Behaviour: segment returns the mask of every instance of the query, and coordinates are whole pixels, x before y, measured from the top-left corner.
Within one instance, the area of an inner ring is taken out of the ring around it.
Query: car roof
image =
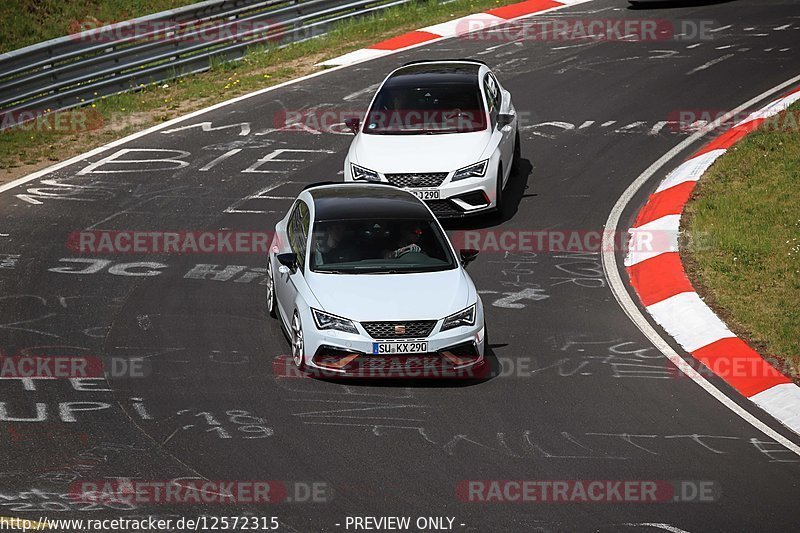
[[[435,64],[449,63],[474,64],[486,66],[488,69],[488,64],[484,61],[475,59],[467,58],[450,58],[448,59],[424,59],[411,61],[404,64],[401,66],[404,67],[414,65],[437,63]]]
[[[479,71],[483,68],[487,68],[484,64],[471,61],[456,61],[450,60],[438,62],[434,61],[417,62],[405,65],[395,70],[385,81],[384,87],[392,87],[447,84],[477,84]]]
[[[384,185],[361,183],[342,183],[335,185],[327,185],[311,188],[306,190],[313,200],[315,221],[371,219],[401,219],[432,220],[433,216],[426,206],[418,199],[410,193],[390,185]]]

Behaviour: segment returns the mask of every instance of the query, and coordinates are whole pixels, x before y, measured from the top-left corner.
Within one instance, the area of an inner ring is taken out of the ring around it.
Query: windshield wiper
[[[388,269],[362,269],[356,268],[355,271],[356,273],[365,274],[391,274],[404,273],[406,270]]]

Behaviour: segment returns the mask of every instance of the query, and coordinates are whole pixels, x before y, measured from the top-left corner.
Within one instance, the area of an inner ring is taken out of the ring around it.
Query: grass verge
[[[3,0],[0,4],[0,53],[6,52],[55,38],[79,32],[83,29],[89,29],[175,8],[194,3],[199,0],[71,0]]]
[[[689,277],[697,290],[735,332],[766,356],[774,356],[786,363],[782,371],[800,378],[800,186],[800,132],[798,128],[800,105],[795,105],[775,119],[767,122],[720,158],[701,180],[686,208],[682,222],[685,241],[710,243],[702,248],[682,247],[682,254]]]
[[[6,182],[152,125],[228,99],[320,70],[318,63],[404,32],[495,7],[515,3],[520,0],[455,0],[445,4],[434,1],[423,1],[394,7],[372,16],[342,22],[324,36],[280,49],[254,47],[239,61],[211,62],[209,71],[167,82],[140,87],[138,91],[110,96],[92,104],[92,113],[101,118],[94,121],[102,126],[84,131],[65,132],[43,127],[25,127],[0,131],[0,183]]]

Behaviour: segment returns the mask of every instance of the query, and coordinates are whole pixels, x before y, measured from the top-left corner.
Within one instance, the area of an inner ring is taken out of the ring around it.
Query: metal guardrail
[[[0,116],[34,110],[60,110],[84,105],[108,95],[134,90],[142,86],[208,70],[213,60],[234,60],[242,58],[249,47],[269,44],[279,47],[325,34],[335,22],[361,16],[417,0],[209,0],[203,2],[51,40],[0,55]],[[0,130],[14,124],[12,120],[0,122]]]

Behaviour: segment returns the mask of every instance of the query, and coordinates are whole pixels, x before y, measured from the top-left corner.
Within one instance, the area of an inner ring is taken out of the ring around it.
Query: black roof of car
[[[350,183],[342,183],[338,185],[329,185],[311,188],[309,192],[314,200],[315,221],[336,220],[379,219],[403,219],[428,220],[434,218],[423,203],[411,194],[407,192],[389,185]]]
[[[475,62],[445,62],[441,63],[431,62],[419,62],[404,66],[397,70],[386,80],[384,87],[413,86],[448,84],[467,84],[476,85],[478,81],[477,75],[483,65]]]
[[[463,58],[461,59],[428,59],[416,60],[408,62],[401,66],[404,67],[417,64],[432,63],[472,63],[481,65],[489,67],[487,63],[481,60],[474,59],[468,58]]]

